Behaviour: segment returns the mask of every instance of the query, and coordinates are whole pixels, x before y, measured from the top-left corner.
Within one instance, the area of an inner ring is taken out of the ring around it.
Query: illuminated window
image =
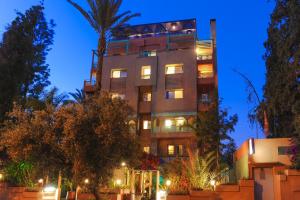
[[[145,146],[144,148],[143,146],[143,152],[147,153],[148,155],[150,152],[150,147],[149,146]]]
[[[183,97],[183,89],[174,89],[176,90],[172,90],[166,91],[166,99],[182,99]]]
[[[165,69],[165,73],[168,74],[176,74],[183,73],[183,65],[181,64],[168,64],[170,65],[166,65]]]
[[[127,77],[127,73],[126,69],[112,69],[111,74],[111,78],[122,78]]]
[[[144,120],[143,123],[143,129],[146,130],[151,129],[151,121],[149,120]]]
[[[165,127],[167,128],[171,128],[173,124],[173,120],[169,119],[166,119],[165,122]]]
[[[156,56],[157,55],[156,50],[152,50],[154,51],[145,51],[141,52],[141,56],[148,57]]]
[[[125,94],[115,93],[111,93],[111,98],[114,99],[116,98],[125,99]]]
[[[142,66],[141,71],[141,79],[150,79],[151,75],[151,66]]]
[[[178,127],[183,126],[185,123],[185,118],[181,117],[177,118],[175,120],[175,125]]]
[[[168,155],[174,155],[175,153],[175,146],[173,145],[168,145]]]
[[[183,145],[178,145],[178,155],[181,156],[183,155]]]
[[[96,85],[96,73],[92,73],[91,78],[91,83],[92,85]]]
[[[184,125],[185,123],[185,118],[181,117],[177,117],[179,118],[166,119],[164,124],[166,128],[170,128],[175,126],[176,127],[180,127]]]
[[[143,101],[148,102],[150,102],[152,97],[151,93],[149,92],[145,93],[143,93]]]
[[[202,65],[198,65],[198,74],[199,78],[210,78],[214,76],[213,67],[213,65],[211,64],[200,64]]]

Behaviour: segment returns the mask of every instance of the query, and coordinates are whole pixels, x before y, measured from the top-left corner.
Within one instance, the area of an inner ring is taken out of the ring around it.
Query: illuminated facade
[[[187,122],[193,121],[199,111],[204,111],[208,109],[214,93],[217,89],[216,35],[215,20],[211,20],[210,24],[211,28],[211,36],[209,40],[199,40],[197,36],[196,21],[194,18],[189,20],[184,20],[149,24],[130,26],[124,27],[116,32],[113,40],[109,41],[102,71],[101,84],[101,90],[110,92],[113,98],[118,97],[127,100],[129,105],[133,108],[135,114],[134,118],[130,123],[140,138],[144,151],[158,156],[166,160],[169,160],[175,157],[187,157],[187,148],[196,149],[196,144],[195,137],[192,131],[183,125]],[[84,89],[87,94],[91,94],[95,91],[96,77],[96,67],[97,57],[94,53],[90,79],[84,83]]]

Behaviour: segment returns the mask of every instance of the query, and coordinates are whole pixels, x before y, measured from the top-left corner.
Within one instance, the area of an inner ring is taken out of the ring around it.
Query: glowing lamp
[[[56,191],[56,188],[53,186],[46,186],[43,191],[46,193],[52,193]]]
[[[38,183],[42,184],[43,183],[43,179],[39,179],[38,182]]]
[[[127,163],[123,162],[121,164],[122,167],[126,166],[126,164]]]
[[[89,182],[89,179],[85,179],[84,182],[86,184],[90,183]]]
[[[122,181],[119,179],[116,180],[116,185],[121,185]]]
[[[171,185],[171,181],[170,180],[166,180],[166,186],[170,187],[169,186]]]

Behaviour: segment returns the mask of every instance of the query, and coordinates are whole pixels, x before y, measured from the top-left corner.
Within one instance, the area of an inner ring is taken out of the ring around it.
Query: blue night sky
[[[209,38],[209,20],[214,17],[217,21],[217,37],[218,59],[219,89],[220,96],[223,98],[223,107],[228,107],[231,114],[237,113],[240,118],[235,131],[232,135],[235,139],[238,146],[246,139],[250,137],[256,137],[256,130],[249,127],[247,116],[249,107],[246,100],[247,96],[245,89],[245,82],[230,69],[235,68],[244,73],[254,82],[255,86],[261,95],[265,76],[265,64],[262,57],[265,51],[263,44],[267,37],[267,28],[271,13],[274,7],[274,2],[267,0],[229,0],[227,1],[221,0],[123,0],[122,11],[128,10],[141,13],[141,17],[132,20],[131,24],[147,23],[192,18],[197,18],[198,38],[205,39]],[[96,48],[97,42],[97,36],[91,27],[79,13],[64,0],[45,0],[46,14],[47,19],[52,19],[56,22],[54,44],[47,60],[50,65],[51,71],[51,75],[50,79],[53,86],[57,86],[61,92],[73,92],[77,88],[82,88],[83,84],[83,80],[89,78],[89,73],[91,61],[91,50]],[[40,0],[0,0],[0,36],[4,32],[5,28],[15,17],[15,9],[22,12],[27,9],[32,5],[37,4]],[[85,6],[87,5],[85,0],[74,0],[79,4]],[[264,136],[259,131],[259,138]]]

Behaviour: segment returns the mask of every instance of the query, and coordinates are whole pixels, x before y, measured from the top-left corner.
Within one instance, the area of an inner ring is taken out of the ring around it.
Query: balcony
[[[203,73],[199,72],[198,75],[198,84],[208,85],[209,84],[214,84],[215,82],[214,73],[212,72],[207,73]]]
[[[111,78],[110,81],[110,89],[113,91],[125,90],[126,86],[126,81],[127,77],[123,77],[121,78]]]
[[[96,82],[95,81],[85,80],[84,83],[84,91],[88,93],[94,92],[96,88]]]
[[[197,41],[196,46],[196,48],[197,60],[202,63],[202,62],[204,63],[208,62],[212,62],[213,56],[213,45],[212,40],[200,40],[202,41]]]
[[[179,73],[177,74],[167,74],[165,77],[165,81],[166,89],[183,88],[183,73]]]
[[[173,126],[169,128],[163,127],[154,127],[152,133],[153,137],[158,138],[182,138],[193,137],[194,135],[194,134],[191,128],[182,126],[181,127],[177,126]]]
[[[139,113],[142,113],[140,114],[145,113],[151,113],[151,101],[143,101],[139,102]]]
[[[205,99],[200,99],[198,106],[198,111],[208,111],[211,106],[211,101],[212,100],[208,99],[203,100]]]

